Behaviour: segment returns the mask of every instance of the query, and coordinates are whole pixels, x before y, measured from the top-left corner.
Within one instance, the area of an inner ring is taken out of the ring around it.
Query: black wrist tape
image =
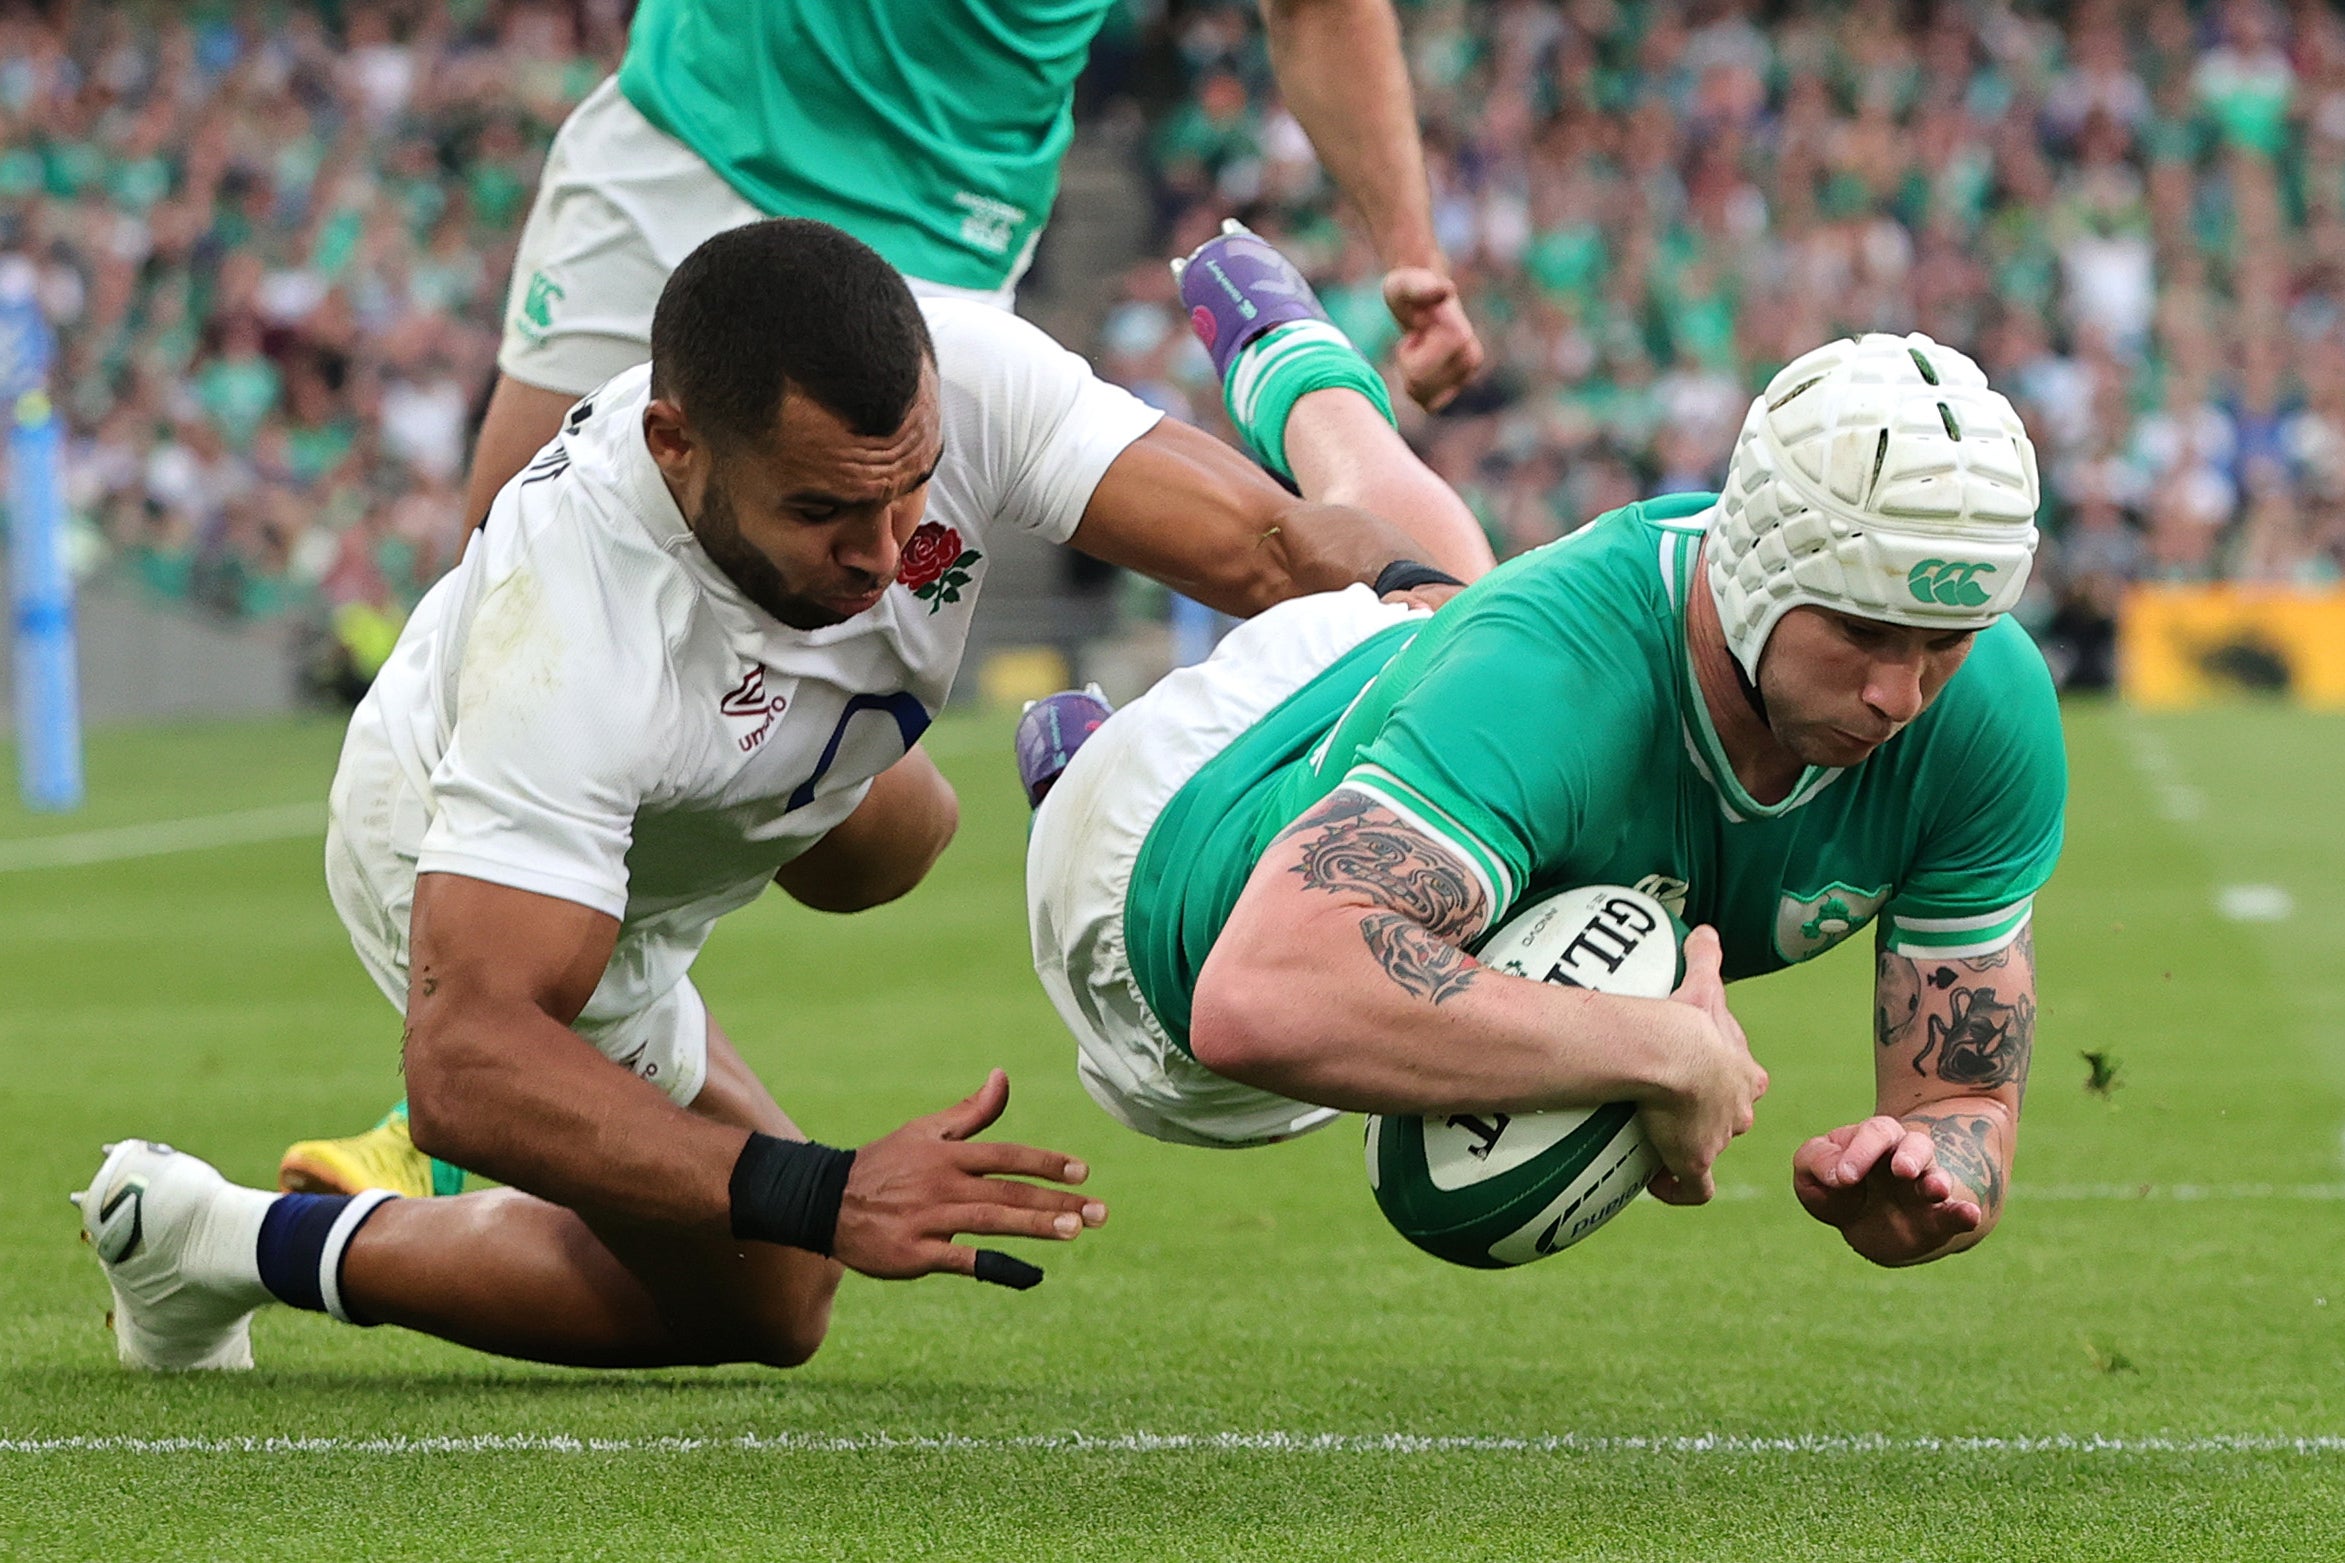
[[[752,1131],[734,1167],[729,1183],[731,1231],[735,1238],[763,1241],[832,1255],[846,1181],[857,1153],[811,1142],[796,1142]]]
[[[1464,585],[1456,577],[1436,567],[1415,560],[1399,559],[1385,566],[1374,582],[1373,590],[1379,597],[1425,585]]]

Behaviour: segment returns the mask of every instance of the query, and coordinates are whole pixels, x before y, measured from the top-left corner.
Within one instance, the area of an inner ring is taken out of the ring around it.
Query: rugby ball
[[[1391,1225],[1418,1248],[1452,1263],[1479,1268],[1512,1268],[1560,1251],[1585,1238],[1628,1205],[1661,1166],[1645,1138],[1634,1103],[1620,1102],[1588,1109],[1421,1117],[1370,1115],[1366,1132],[1366,1168],[1377,1205]],[[1637,890],[1594,885],[1553,895],[1522,909],[1483,944],[1478,958],[1492,970],[1624,996],[1666,998],[1681,978],[1677,924],[1659,903]]]

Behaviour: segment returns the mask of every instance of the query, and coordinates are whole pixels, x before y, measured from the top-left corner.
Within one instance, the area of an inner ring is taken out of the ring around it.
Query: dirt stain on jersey
[[[467,633],[458,682],[457,714],[459,723],[476,711],[503,704],[523,711],[555,690],[566,644],[563,626],[547,609],[543,588],[533,569],[522,566],[489,588],[476,609]]]

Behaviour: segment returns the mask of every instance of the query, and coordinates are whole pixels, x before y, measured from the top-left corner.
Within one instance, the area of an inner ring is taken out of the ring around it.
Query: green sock
[[[1338,328],[1323,321],[1304,321],[1276,327],[1240,351],[1224,380],[1224,407],[1258,459],[1281,477],[1293,478],[1285,453],[1285,426],[1296,402],[1314,390],[1349,388],[1369,398],[1389,424],[1395,421],[1389,394],[1381,377]]]
[[[467,1174],[464,1169],[436,1158],[431,1158],[431,1173],[432,1193],[434,1197],[452,1196],[463,1192]],[[396,1119],[404,1120],[408,1114],[408,1103],[403,1097],[378,1123],[377,1127],[381,1127]]]

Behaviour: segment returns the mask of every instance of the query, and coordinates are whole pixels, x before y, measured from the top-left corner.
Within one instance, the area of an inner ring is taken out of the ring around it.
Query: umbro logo
[[[787,703],[787,696],[768,694],[765,687],[763,666],[752,666],[738,684],[721,699],[720,710],[724,716],[752,720],[757,725],[736,740],[738,749],[744,753],[752,752],[769,736]]]

